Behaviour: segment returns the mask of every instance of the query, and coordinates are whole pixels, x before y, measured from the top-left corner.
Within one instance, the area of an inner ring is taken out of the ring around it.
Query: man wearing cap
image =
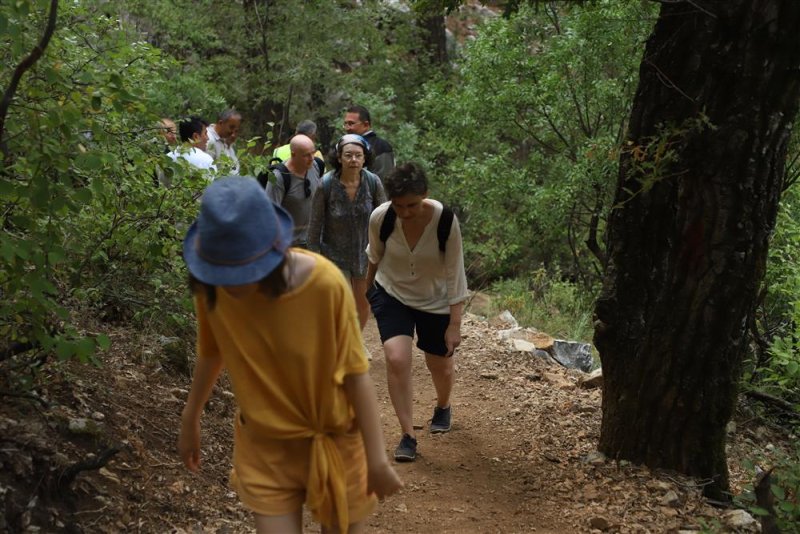
[[[379,137],[372,129],[371,124],[370,113],[365,107],[358,105],[354,105],[346,109],[344,121],[344,128],[347,134],[356,134],[365,138],[373,155],[373,161],[367,169],[376,174],[381,178],[385,178],[395,167],[395,160],[392,146],[385,140]]]
[[[280,205],[290,213],[294,221],[293,245],[307,248],[307,235],[313,195],[321,183],[321,166],[316,164],[314,154],[315,146],[312,140],[305,135],[300,134],[295,136],[290,143],[290,149],[291,157],[284,163],[277,165],[274,170],[275,180],[267,183],[266,190],[269,197],[276,203]],[[288,183],[289,189],[285,190]]]

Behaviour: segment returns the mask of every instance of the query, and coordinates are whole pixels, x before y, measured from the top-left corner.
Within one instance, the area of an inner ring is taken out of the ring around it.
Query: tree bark
[[[596,304],[595,343],[600,353],[605,380],[599,449],[609,457],[675,470],[707,480],[706,495],[725,499],[729,485],[725,449],[725,427],[733,412],[746,342],[746,324],[764,274],[769,236],[775,224],[789,136],[800,98],[800,49],[796,32],[800,24],[800,2],[793,0],[689,0],[664,2],[656,25],[647,43],[629,125],[628,144],[621,157],[615,200],[608,227],[609,260],[602,293]]]
[[[426,50],[430,58],[432,64],[440,68],[446,68],[448,65],[448,58],[446,40],[445,16],[443,11],[437,14],[424,13],[418,20],[418,24],[424,29],[425,35]]]

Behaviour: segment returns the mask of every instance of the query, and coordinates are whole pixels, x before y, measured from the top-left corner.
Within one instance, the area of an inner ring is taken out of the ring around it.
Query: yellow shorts
[[[244,505],[255,513],[270,516],[291,514],[301,509],[306,497],[306,487],[308,480],[312,438],[287,440],[259,438],[255,441],[241,427],[238,415],[235,419],[233,465],[230,482]],[[363,441],[358,429],[333,437],[342,459],[347,485],[348,516],[351,524],[361,521],[370,515],[375,508],[376,500],[375,495],[367,495],[367,465]],[[328,527],[336,526],[337,517],[318,517],[319,522]]]

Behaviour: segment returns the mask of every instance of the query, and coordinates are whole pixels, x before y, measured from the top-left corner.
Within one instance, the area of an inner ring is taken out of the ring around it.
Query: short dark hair
[[[367,122],[371,123],[370,113],[364,106],[358,105],[352,105],[346,109],[346,113],[357,113],[359,116],[359,120],[363,122]]]
[[[288,290],[288,285],[283,275],[283,271],[287,261],[285,256],[274,270],[257,282],[260,291],[266,295],[275,298],[279,297]],[[209,311],[213,310],[216,304],[217,297],[216,292],[217,286],[204,283],[199,280],[191,274],[189,274],[189,287],[193,294],[203,292],[206,299],[207,307]]]
[[[428,181],[425,173],[422,167],[413,161],[396,166],[383,180],[384,189],[386,194],[389,199],[398,198],[409,194],[420,195],[425,195],[428,191]]]
[[[203,129],[208,126],[207,122],[201,118],[196,116],[192,116],[188,118],[181,120],[178,125],[179,134],[181,141],[186,142],[191,141],[194,134],[198,134],[202,135]]]

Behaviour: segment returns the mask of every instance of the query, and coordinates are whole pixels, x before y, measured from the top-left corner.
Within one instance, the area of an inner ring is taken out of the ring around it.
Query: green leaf
[[[83,188],[75,189],[73,193],[75,200],[83,204],[89,204],[92,199],[93,195],[92,191],[86,187],[81,187]]]
[[[93,339],[85,338],[77,341],[76,346],[76,354],[79,360],[83,363],[88,362],[95,353],[95,342]]]
[[[100,350],[104,351],[109,349],[111,345],[111,341],[108,336],[104,334],[99,334],[101,335],[96,336],[95,340]]]
[[[55,351],[56,355],[59,360],[64,361],[72,357],[76,352],[77,348],[75,343],[69,341],[63,340],[59,340],[56,345]]]

